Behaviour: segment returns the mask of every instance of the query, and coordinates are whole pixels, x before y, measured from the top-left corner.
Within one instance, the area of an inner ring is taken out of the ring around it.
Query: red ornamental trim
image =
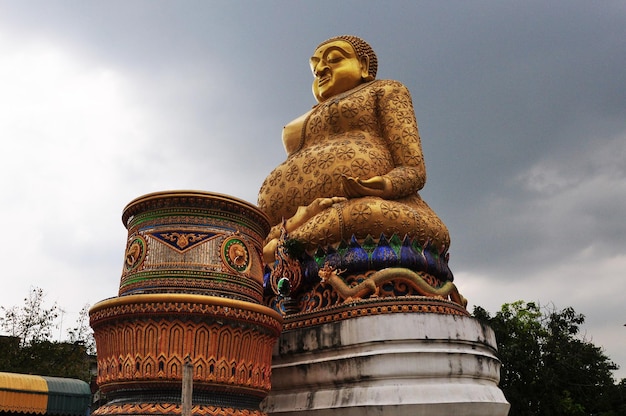
[[[90,311],[90,323],[94,330],[98,326],[110,321],[124,320],[128,317],[135,319],[142,315],[155,318],[159,315],[203,315],[203,317],[214,316],[240,321],[250,324],[261,325],[277,336],[281,333],[282,318],[278,312],[262,305],[232,299],[198,295],[174,294],[152,294],[150,295],[129,295],[106,300],[94,305]]]

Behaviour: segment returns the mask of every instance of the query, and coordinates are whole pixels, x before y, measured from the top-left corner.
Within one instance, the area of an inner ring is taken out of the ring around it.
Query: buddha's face
[[[350,43],[340,40],[326,43],[317,48],[310,60],[311,69],[315,78],[313,84],[313,93],[319,103],[336,95],[349,90],[361,84],[368,75],[368,62],[367,57],[359,58]]]

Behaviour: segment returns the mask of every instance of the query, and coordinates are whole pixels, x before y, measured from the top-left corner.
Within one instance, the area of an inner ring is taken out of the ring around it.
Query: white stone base
[[[262,408],[271,416],[303,415],[312,416],[396,416],[405,415],[504,416],[508,414],[509,405],[498,387],[500,363],[496,356],[496,343],[493,331],[470,317],[424,313],[394,313],[353,318],[302,329],[295,329],[282,333],[273,356],[272,389]]]

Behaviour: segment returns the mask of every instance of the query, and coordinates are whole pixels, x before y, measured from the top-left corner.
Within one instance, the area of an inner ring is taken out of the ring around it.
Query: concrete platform
[[[269,415],[352,416],[402,416],[406,415],[503,416],[508,415],[509,405],[498,386],[500,363],[496,356],[496,343],[493,331],[471,317],[426,313],[396,313],[380,315],[365,316],[303,328],[299,328],[283,332],[274,351],[272,369],[272,390],[261,406]]]

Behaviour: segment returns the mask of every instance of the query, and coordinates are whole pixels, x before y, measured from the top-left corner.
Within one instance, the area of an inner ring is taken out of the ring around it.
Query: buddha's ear
[[[365,55],[360,57],[361,74],[361,78],[365,81],[369,81],[373,80],[373,78],[369,73],[369,56]]]

